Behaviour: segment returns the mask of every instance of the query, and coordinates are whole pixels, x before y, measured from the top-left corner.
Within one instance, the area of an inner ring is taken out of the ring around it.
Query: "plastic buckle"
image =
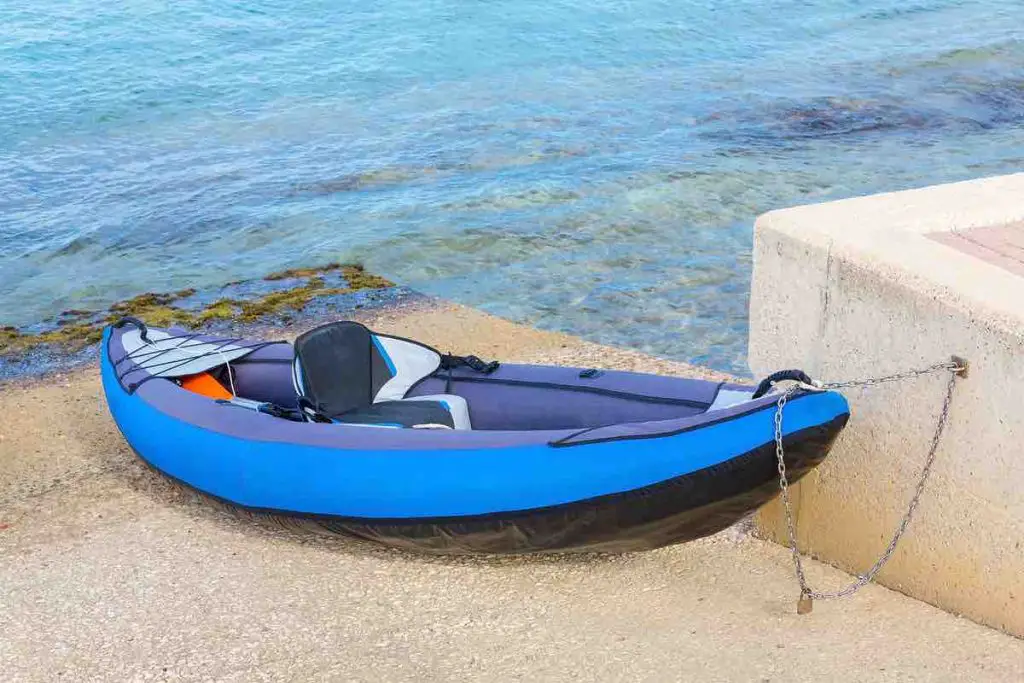
[[[499,363],[496,361],[486,362],[474,355],[469,355],[464,358],[465,364],[475,371],[485,374],[489,374],[493,372],[499,367]]]

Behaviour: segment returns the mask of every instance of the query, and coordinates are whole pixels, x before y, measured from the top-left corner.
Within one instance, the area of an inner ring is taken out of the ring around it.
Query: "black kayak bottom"
[[[241,506],[201,491],[203,495],[222,504],[233,513],[288,529],[347,537],[429,554],[508,554],[586,552],[620,553],[647,550],[698,539],[732,526],[779,494],[776,446],[773,441],[722,463],[639,489],[544,508],[471,516],[385,520],[308,514]],[[790,434],[784,441],[787,473],[790,483],[798,481],[823,460],[849,417],[845,414],[826,423]],[[186,482],[174,480],[191,489]]]

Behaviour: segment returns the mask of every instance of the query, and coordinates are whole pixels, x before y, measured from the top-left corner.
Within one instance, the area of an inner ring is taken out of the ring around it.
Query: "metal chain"
[[[814,599],[832,599],[850,596],[872,581],[890,559],[912,519],[932,469],[940,440],[947,423],[957,376],[965,372],[967,366],[957,359],[924,368],[877,378],[815,385],[819,389],[836,389],[863,386],[871,386],[914,378],[943,371],[950,373],[945,396],[938,422],[919,478],[914,493],[908,506],[884,552],[867,571],[846,587],[833,591],[816,591],[808,585],[796,539],[796,532],[789,493],[789,484],[786,472],[782,425],[783,411],[789,397],[799,389],[800,385],[791,386],[780,394],[774,420],[777,464],[788,537],[788,542],[801,592],[798,612],[805,613],[810,611]]]
[[[897,373],[876,378],[870,378],[862,380],[853,380],[823,384],[821,388],[826,389],[838,389],[861,386],[872,386],[915,378],[947,370],[955,376],[964,371],[965,367],[959,359],[934,364],[924,368]]]

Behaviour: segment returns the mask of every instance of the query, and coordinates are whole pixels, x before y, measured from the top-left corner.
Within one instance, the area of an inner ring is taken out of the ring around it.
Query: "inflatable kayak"
[[[773,422],[777,395],[756,396],[752,386],[617,371],[498,363],[446,355],[415,341],[376,333],[354,322],[330,323],[300,336],[294,344],[209,336],[173,329],[148,328],[138,320],[126,319],[105,330],[101,347],[103,384],[110,411],[128,443],[144,461],[175,480],[237,508],[270,515],[290,524],[429,552],[464,553],[513,553],[563,551],[635,551],[691,540],[721,530],[758,508],[778,492]],[[848,418],[848,406],[841,394],[807,389],[790,396],[782,425],[789,481],[797,480],[822,461]]]

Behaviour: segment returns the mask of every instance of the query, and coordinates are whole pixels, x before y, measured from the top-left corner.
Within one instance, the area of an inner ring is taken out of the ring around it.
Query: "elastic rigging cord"
[[[194,361],[217,355],[224,359],[223,348],[240,340],[240,338],[232,338],[223,341],[207,352],[183,359],[173,359],[161,362],[142,365],[132,360],[136,364],[118,374],[117,379],[124,386],[125,379],[130,375],[137,372],[145,372],[150,373],[137,382],[131,383],[124,387],[130,394],[135,392],[145,383],[156,378],[165,376],[165,374]],[[251,353],[265,347],[280,343],[280,341],[270,341],[235,347],[239,350],[246,350]],[[174,346],[149,356],[149,360],[155,359],[166,353],[176,350],[179,346]],[[212,344],[214,342],[203,342]]]
[[[169,349],[162,348],[152,349],[146,346],[142,346],[124,356],[113,364],[115,367],[127,360],[133,360],[161,355]],[[179,335],[168,337],[160,341],[185,340],[171,348],[188,348],[187,341],[194,339],[200,336],[197,332],[184,335]],[[146,343],[152,344],[151,340]]]
[[[146,371],[152,374],[156,374],[165,372],[198,359],[204,358],[219,353],[222,348],[233,343],[239,339],[229,339],[221,341],[218,345],[206,352],[198,355],[188,357],[184,359],[172,359],[156,363],[150,363],[148,362],[144,365],[135,361],[135,366],[128,369],[121,373],[118,377],[119,381],[125,378],[127,375],[137,371]],[[148,357],[147,361],[159,358],[164,355],[179,349],[178,345],[163,350]],[[152,370],[162,368],[153,373]]]

